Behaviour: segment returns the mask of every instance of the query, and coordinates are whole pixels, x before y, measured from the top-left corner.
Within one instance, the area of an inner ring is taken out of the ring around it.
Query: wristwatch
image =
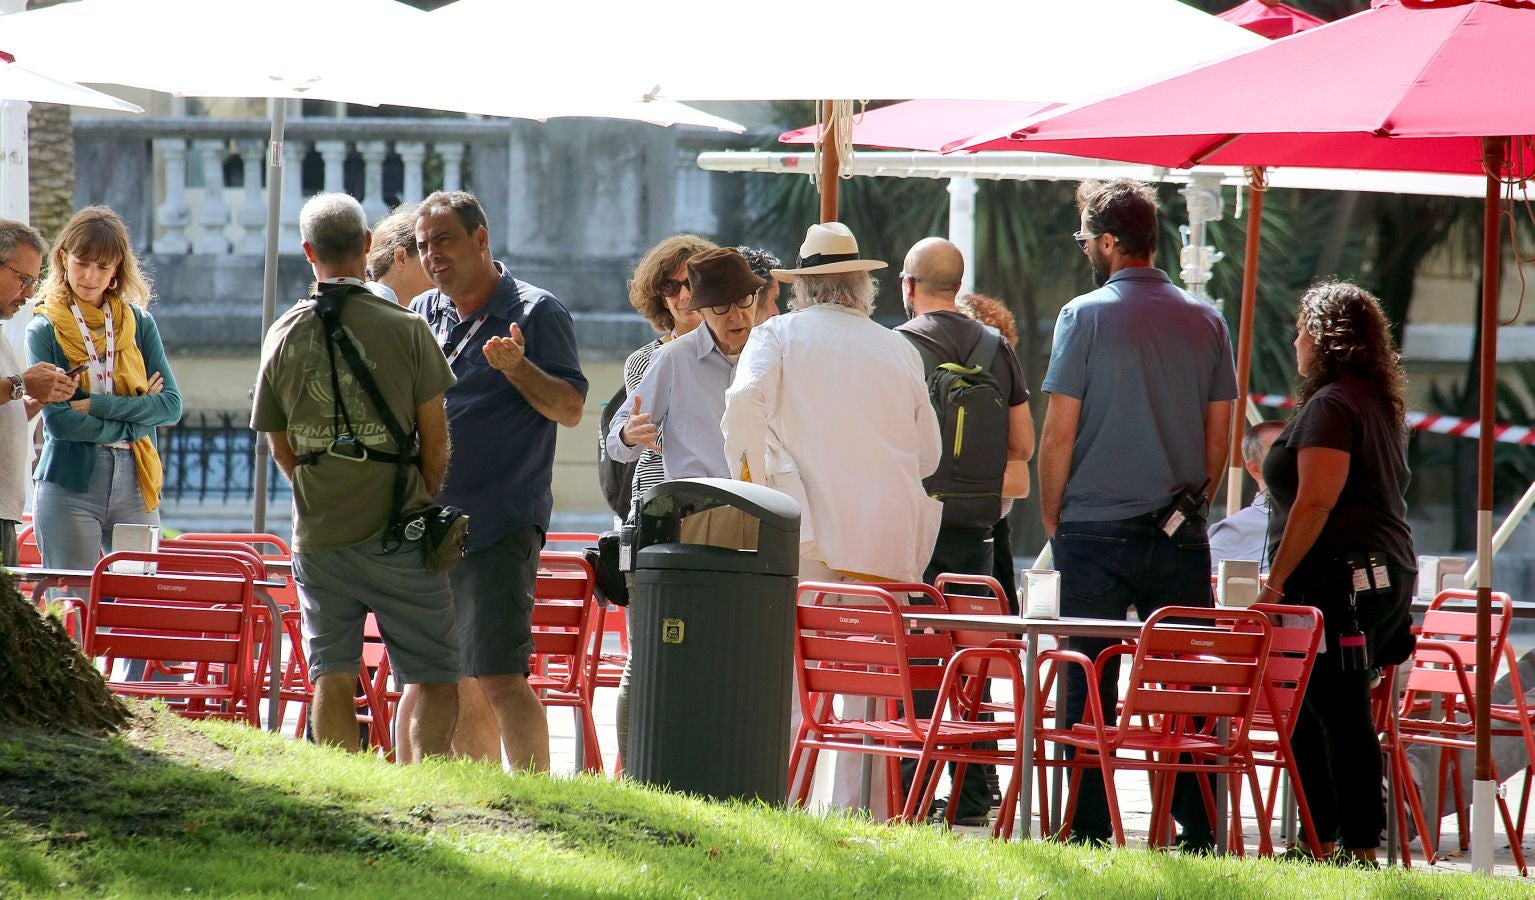
[[[8,375],[11,386],[10,399],[14,401],[22,400],[25,393],[25,385],[21,375]]]

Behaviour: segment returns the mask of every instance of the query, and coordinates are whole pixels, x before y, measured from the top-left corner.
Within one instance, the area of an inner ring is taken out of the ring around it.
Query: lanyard
[[[483,310],[460,341],[449,350],[448,339],[452,326],[448,323],[447,314],[445,310],[439,319],[436,337],[445,354],[447,362],[450,368],[485,322],[487,315]]]
[[[366,282],[359,278],[344,276],[338,276],[333,278],[323,279],[318,282],[319,285],[334,286],[350,286],[365,289],[367,288]]]
[[[112,363],[115,355],[115,335],[110,305],[105,302],[102,307],[105,320],[105,334],[106,350],[103,358],[98,357],[93,337],[76,303],[72,301],[70,306],[80,332],[90,365],[90,373],[99,388],[96,393],[114,394]]]

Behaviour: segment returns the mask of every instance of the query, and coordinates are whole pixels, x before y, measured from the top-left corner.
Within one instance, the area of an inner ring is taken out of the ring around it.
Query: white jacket
[[[790,494],[801,506],[801,557],[819,560],[835,570],[897,581],[919,582],[933,551],[943,506],[925,493],[920,480],[937,468],[941,433],[927,393],[920,355],[907,339],[872,321],[867,315],[836,304],[823,304],[773,318],[754,328],[739,361],[722,420],[726,458],[732,473]]]

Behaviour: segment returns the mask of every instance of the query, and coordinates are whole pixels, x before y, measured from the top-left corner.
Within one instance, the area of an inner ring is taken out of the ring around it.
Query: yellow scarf
[[[105,302],[110,305],[114,334],[113,381],[115,395],[127,397],[145,395],[148,389],[148,378],[142,354],[136,342],[136,317],[129,305],[116,296],[109,295]],[[54,326],[55,338],[65,356],[68,369],[86,363],[89,356],[69,300],[54,295],[43,306],[43,312]],[[162,464],[151,439],[147,435],[132,442],[139,484],[146,510],[153,511],[158,508],[163,480]],[[101,308],[77,301],[75,305],[90,330],[104,328],[105,314]],[[95,347],[98,358],[105,354],[105,346]]]

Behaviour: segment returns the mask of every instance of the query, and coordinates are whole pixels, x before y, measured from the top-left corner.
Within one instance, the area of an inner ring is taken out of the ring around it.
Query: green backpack
[[[980,528],[993,526],[1001,515],[1001,494],[1006,466],[1009,431],[1009,406],[989,371],[1003,340],[994,330],[986,327],[964,362],[941,361],[927,341],[914,340],[928,371],[927,384],[942,436],[942,451],[937,469],[923,481],[926,492],[943,503],[943,524]]]

